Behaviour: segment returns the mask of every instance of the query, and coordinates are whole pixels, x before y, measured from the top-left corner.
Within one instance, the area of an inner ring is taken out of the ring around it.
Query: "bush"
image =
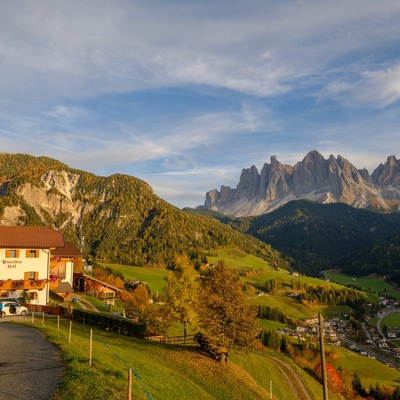
[[[203,333],[199,332],[194,336],[194,340],[196,340],[200,346],[205,352],[209,354],[218,361],[225,362],[228,360],[228,349],[225,347],[217,346],[213,340],[207,335]]]

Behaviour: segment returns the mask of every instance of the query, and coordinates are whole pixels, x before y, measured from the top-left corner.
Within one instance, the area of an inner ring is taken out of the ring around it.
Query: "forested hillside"
[[[400,283],[400,234],[395,234],[374,243],[346,260],[344,264],[343,271],[344,273],[357,276],[366,276],[375,273],[385,276],[387,280],[391,281],[399,285]]]
[[[361,209],[357,209],[345,204],[320,204],[309,201],[294,201],[269,214],[254,218],[242,223],[249,223],[248,228],[240,230],[271,244],[274,247],[296,260],[296,268],[302,272],[312,275],[316,275],[322,270],[330,268],[341,268],[343,258],[358,251],[375,241],[389,234],[399,230],[399,214],[380,214]]]
[[[132,176],[118,174],[107,177],[101,177],[82,171],[73,169],[53,159],[26,155],[0,154],[0,223],[4,225],[45,225],[59,229],[70,239],[77,243],[84,236],[84,253],[99,261],[105,261],[142,266],[170,267],[176,253],[187,253],[196,264],[201,263],[220,246],[237,247],[282,266],[284,265],[279,253],[266,244],[248,235],[243,234],[215,220],[197,215],[191,215],[172,206],[157,196],[148,184]]]
[[[196,210],[192,212],[204,213],[232,226],[239,231],[252,235],[277,249],[292,259],[292,267],[303,273],[316,276],[320,271],[331,268],[342,268],[348,260],[349,256],[355,254],[376,241],[396,232],[400,232],[400,213],[380,214],[362,209],[356,209],[348,205],[340,203],[330,204],[322,204],[305,200],[290,202],[275,211],[257,217],[241,218],[230,218],[217,213],[206,210]]]

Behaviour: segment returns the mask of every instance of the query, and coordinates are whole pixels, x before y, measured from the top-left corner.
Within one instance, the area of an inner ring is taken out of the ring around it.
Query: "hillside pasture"
[[[261,329],[272,330],[284,329],[288,328],[288,325],[278,322],[262,319],[260,319],[259,322],[259,326]]]
[[[342,312],[349,312],[349,308],[344,306],[322,307],[308,307],[300,303],[298,296],[291,296],[293,290],[291,287],[292,283],[300,281],[304,284],[317,286],[326,285],[338,287],[338,283],[331,282],[321,279],[299,275],[299,276],[292,275],[289,271],[271,266],[267,261],[240,250],[232,249],[220,249],[214,257],[207,257],[210,264],[216,263],[221,260],[233,271],[240,275],[241,281],[248,286],[247,295],[251,304],[268,306],[279,309],[289,318],[300,320],[316,315],[320,311],[327,317],[336,316]],[[167,271],[163,269],[150,268],[129,266],[116,264],[101,264],[104,266],[120,272],[124,275],[126,280],[133,279],[137,279],[148,284],[152,293],[161,292],[165,286],[165,276]],[[275,279],[281,283],[281,290],[273,295],[265,294],[265,281]],[[257,296],[257,292],[265,295]]]
[[[338,270],[327,270],[323,272],[324,276],[332,281],[342,285],[354,285],[361,288],[364,291],[373,293],[377,295],[379,294],[383,294],[395,297],[396,299],[400,301],[400,291],[395,288],[387,282],[381,277],[375,274],[365,277],[353,277],[342,273]]]
[[[329,361],[337,370],[340,366],[351,378],[356,373],[360,378],[363,386],[368,390],[370,386],[374,387],[378,381],[381,387],[384,386],[388,388],[393,389],[400,386],[400,372],[388,367],[379,361],[360,355],[344,348],[339,347],[327,346],[326,350],[327,356],[326,361]]]
[[[250,297],[249,300],[250,303],[256,305],[263,305],[268,306],[273,308],[277,308],[283,312],[287,317],[297,320],[302,320],[315,315],[315,311],[311,308],[306,307],[305,305],[301,304],[297,298],[288,296],[276,295],[267,295],[265,296],[258,296]]]
[[[166,269],[129,266],[117,264],[113,264],[103,263],[102,266],[111,268],[111,270],[117,271],[121,272],[124,276],[126,281],[134,279],[147,283],[152,293],[161,292],[165,286],[165,278],[167,270]]]
[[[246,252],[239,249],[232,248],[228,249],[222,249],[218,250],[216,255],[207,257],[208,264],[215,264],[222,259],[228,267],[238,273],[246,271],[257,270],[265,270],[270,271],[274,270],[270,263],[258,257],[251,255]]]
[[[176,346],[152,342],[144,339],[131,338],[90,327],[93,331],[93,358],[91,367],[89,363],[89,327],[73,322],[72,343],[68,345],[68,321],[61,321],[60,331],[57,327],[57,319],[47,319],[43,327],[40,320],[34,327],[43,331],[49,340],[58,346],[67,365],[67,371],[54,400],[90,400],[127,399],[127,368],[134,369],[133,394],[134,399],[156,399],[171,400],[188,398],[205,399],[234,399],[259,400],[269,398],[270,379],[274,379],[273,399],[287,400],[297,398],[297,391],[287,385],[287,369],[277,366],[276,358],[291,365],[290,369],[295,376],[299,375],[310,392],[316,394],[311,398],[318,399],[322,386],[312,377],[301,370],[285,357],[271,353],[268,357],[263,351],[248,354],[231,352],[230,362],[222,364],[212,359],[195,346]]]
[[[317,313],[321,312],[325,319],[340,317],[338,318],[340,318],[342,314],[346,313],[349,314],[353,311],[351,307],[344,305],[339,305],[335,306],[329,306],[313,307],[313,308]]]
[[[301,369],[291,360],[281,354],[268,352],[263,351],[248,354],[234,353],[231,358],[233,362],[249,373],[261,386],[268,390],[270,389],[270,382],[272,385],[272,393],[277,399],[284,400],[293,400],[293,394],[289,388],[293,385],[295,380],[293,376],[289,377],[288,374],[295,371],[307,385],[307,389],[312,398],[319,399],[322,394],[322,385],[314,379],[310,379],[310,375]],[[336,397],[330,392],[329,399],[336,400]],[[282,369],[282,362],[287,366]]]
[[[386,326],[388,328],[400,328],[400,313],[396,312],[388,315],[384,318],[382,322],[382,326]]]

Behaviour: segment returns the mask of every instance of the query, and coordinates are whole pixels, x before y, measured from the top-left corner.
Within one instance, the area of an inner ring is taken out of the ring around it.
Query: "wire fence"
[[[82,326],[79,322],[77,322],[69,319],[61,318],[60,315],[55,316],[51,315],[47,315],[43,312],[39,313],[33,311],[31,314],[31,324],[36,324],[44,327],[47,324],[57,324],[57,331],[63,331],[67,330],[68,334],[68,343],[72,345],[73,332],[78,331],[88,335],[89,347],[88,362],[89,366],[92,366],[93,352],[93,341],[95,340],[97,344],[107,351],[111,356],[125,367],[127,368],[128,374],[127,373],[128,378],[127,399],[132,400],[132,377],[135,377],[148,400],[152,400],[152,399],[143,382],[141,377],[130,365],[130,364],[114,351],[111,348],[101,337],[83,322]]]

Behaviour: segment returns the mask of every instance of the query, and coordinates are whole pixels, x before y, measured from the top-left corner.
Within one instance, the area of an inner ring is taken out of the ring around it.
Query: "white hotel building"
[[[66,242],[62,233],[50,228],[42,226],[0,226],[0,297],[4,297],[19,298],[25,290],[31,304],[46,305],[49,303],[49,294],[51,270],[51,251],[66,247]],[[60,278],[72,283],[73,266],[71,266],[66,276]]]

